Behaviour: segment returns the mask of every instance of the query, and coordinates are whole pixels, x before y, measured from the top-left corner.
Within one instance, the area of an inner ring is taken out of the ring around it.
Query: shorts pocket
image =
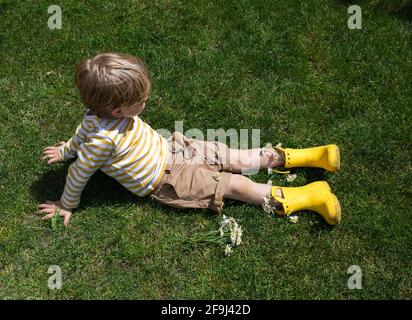
[[[169,183],[164,183],[159,190],[156,195],[156,199],[157,198],[160,200],[175,200],[179,198],[179,197],[173,185]]]

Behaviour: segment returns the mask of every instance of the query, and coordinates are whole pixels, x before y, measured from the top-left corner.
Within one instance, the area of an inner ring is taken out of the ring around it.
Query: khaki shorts
[[[181,132],[175,132],[168,138],[169,150],[169,158],[165,172],[159,183],[154,190],[150,193],[150,197],[160,203],[166,205],[179,208],[208,208],[216,212],[220,212],[223,206],[223,195],[230,181],[231,175],[231,166],[224,160],[229,159],[229,148],[226,144],[219,142],[210,142],[187,138]]]

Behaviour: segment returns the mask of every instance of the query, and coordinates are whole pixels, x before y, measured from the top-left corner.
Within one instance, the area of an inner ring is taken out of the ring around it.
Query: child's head
[[[75,82],[80,94],[81,99],[84,105],[94,114],[103,118],[113,118],[130,117],[138,114],[142,112],[145,106],[145,102],[150,93],[151,87],[151,81],[149,73],[142,60],[136,57],[124,54],[110,53],[104,53],[95,56],[81,62],[76,66]]]

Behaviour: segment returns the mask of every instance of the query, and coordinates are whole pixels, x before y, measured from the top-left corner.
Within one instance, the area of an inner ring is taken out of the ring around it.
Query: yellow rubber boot
[[[304,210],[314,211],[318,213],[331,225],[335,225],[339,223],[341,219],[341,206],[336,196],[331,191],[330,187],[326,181],[317,181],[301,187],[283,187],[273,186],[271,189],[271,195],[275,201],[281,202],[284,214],[289,215],[294,212]],[[281,190],[283,194],[283,198],[279,197],[276,192],[277,188]]]
[[[301,149],[284,148],[277,148],[284,152],[285,160],[285,168],[302,167],[315,167],[322,168],[328,171],[335,172],[340,169],[340,154],[339,147],[334,144],[327,145],[318,147]]]

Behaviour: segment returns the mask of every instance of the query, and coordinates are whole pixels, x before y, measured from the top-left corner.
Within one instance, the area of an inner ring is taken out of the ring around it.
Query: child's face
[[[131,118],[137,115],[138,115],[144,111],[147,98],[145,100],[139,103],[137,103],[131,106],[127,107],[116,108],[112,110],[112,115],[117,118],[121,118],[126,117]]]

